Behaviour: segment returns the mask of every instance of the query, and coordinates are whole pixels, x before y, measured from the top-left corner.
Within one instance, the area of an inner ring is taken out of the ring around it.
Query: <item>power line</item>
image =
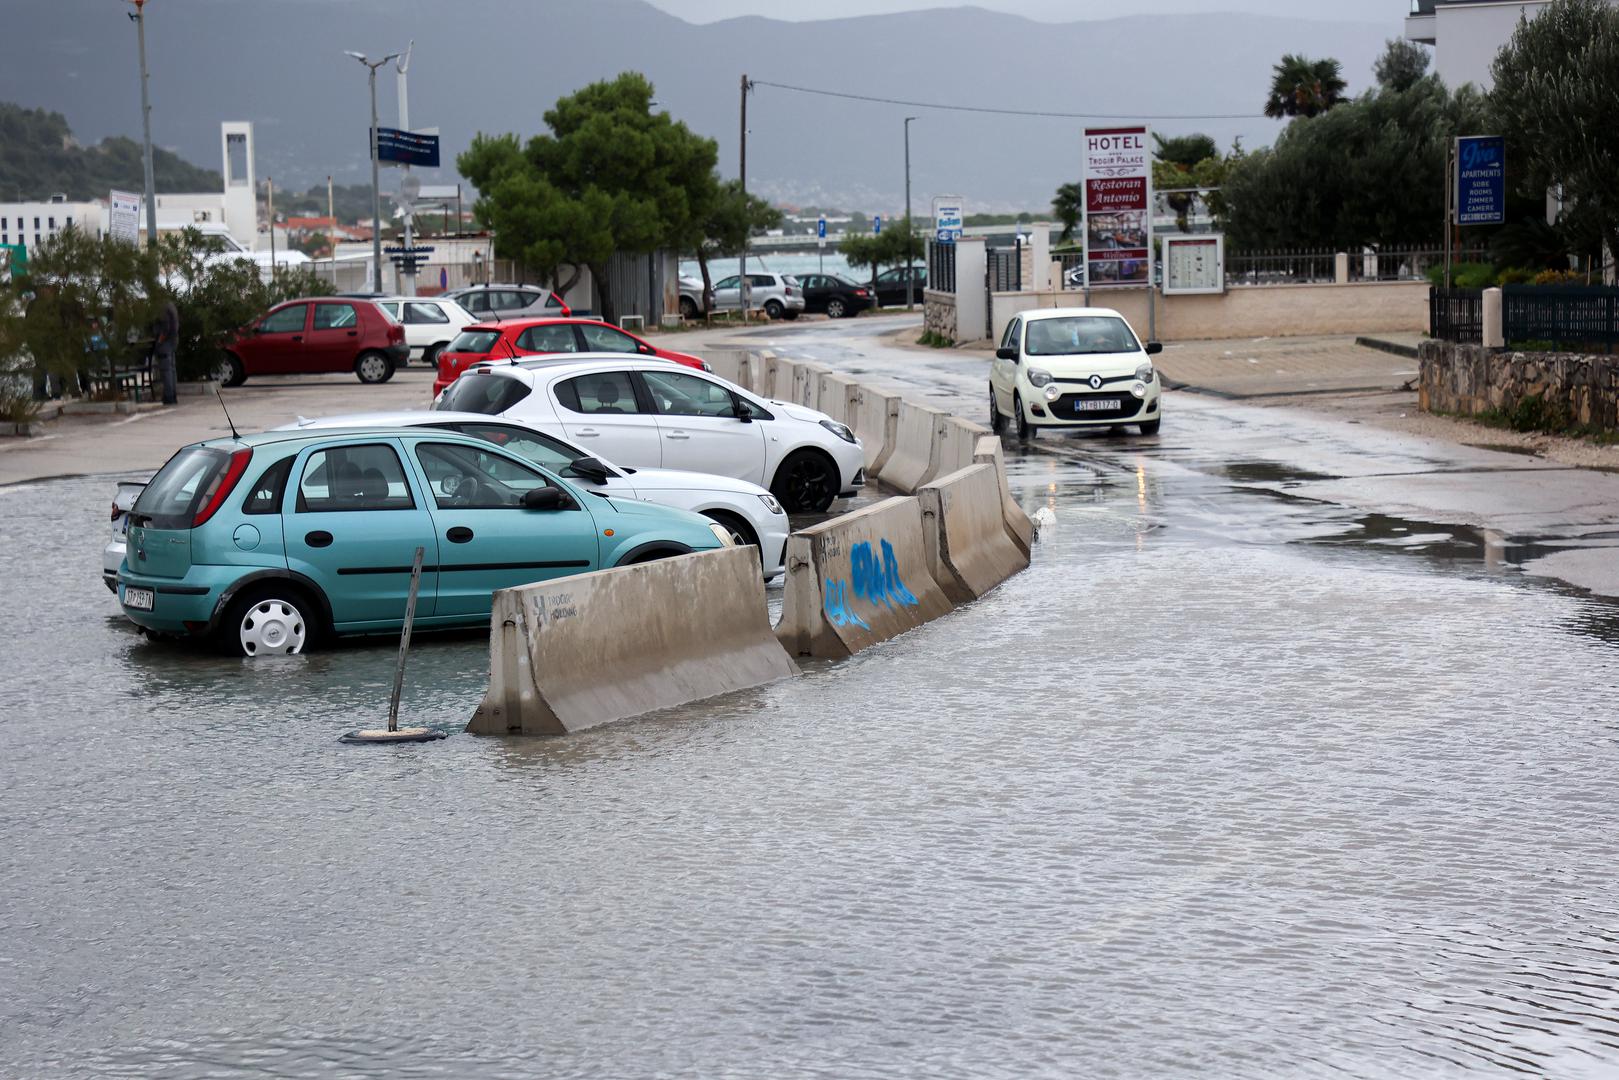
[[[879,103],[936,110],[1026,117],[1130,121],[1137,120],[1244,120],[1265,118],[1263,114],[1120,114],[1076,113],[944,104],[867,95],[798,86],[756,79],[751,82],[756,86],[766,86],[801,93],[873,103]]]

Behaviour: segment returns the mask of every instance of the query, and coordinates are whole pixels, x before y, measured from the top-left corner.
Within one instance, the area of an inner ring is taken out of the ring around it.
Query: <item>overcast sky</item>
[[[1324,19],[1388,23],[1391,35],[1397,32],[1410,8],[1409,0],[1129,0],[1128,4],[1115,0],[979,0],[974,6],[1014,13],[1045,21],[1069,21],[1139,14],[1167,14],[1193,11],[1204,12],[1239,11]],[[950,6],[967,6],[946,1],[930,3],[908,0],[686,0],[650,0],[657,6],[697,24],[742,15],[758,15],[788,20],[823,19]]]

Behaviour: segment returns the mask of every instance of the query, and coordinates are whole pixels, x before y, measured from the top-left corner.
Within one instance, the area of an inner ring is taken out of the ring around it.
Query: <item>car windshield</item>
[[[195,446],[183,449],[171,458],[146,486],[135,503],[133,514],[155,529],[190,529],[196,512],[212,495],[226,471],[230,455],[222,449]]]
[[[495,415],[502,413],[529,395],[530,389],[525,383],[517,379],[496,376],[481,372],[473,372],[456,379],[444,392],[435,406],[436,410],[467,412]]]
[[[1036,356],[1106,354],[1136,351],[1140,347],[1124,319],[1114,316],[1069,316],[1032,320],[1028,325],[1024,349],[1025,355]]]
[[[446,351],[458,353],[464,352],[484,354],[489,353],[500,336],[500,332],[495,330],[485,330],[469,329],[461,332],[453,340]]]

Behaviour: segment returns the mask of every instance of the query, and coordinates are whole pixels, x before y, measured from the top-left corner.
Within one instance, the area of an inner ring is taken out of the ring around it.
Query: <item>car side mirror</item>
[[[995,355],[997,359],[1017,361],[1017,350],[1009,346],[1001,346],[996,349]]]
[[[743,423],[753,423],[753,411],[750,405],[746,401],[736,400],[734,408],[736,418]]]
[[[525,509],[539,511],[555,511],[573,508],[573,501],[558,487],[545,486],[529,490],[522,496],[522,504]]]
[[[1162,343],[1157,341],[1149,341],[1144,348],[1147,355],[1155,355],[1161,353],[1163,349]]]
[[[599,459],[589,456],[576,459],[568,466],[567,474],[595,483],[605,483],[609,478],[609,473],[606,467]],[[539,491],[553,490],[555,489],[535,489]]]

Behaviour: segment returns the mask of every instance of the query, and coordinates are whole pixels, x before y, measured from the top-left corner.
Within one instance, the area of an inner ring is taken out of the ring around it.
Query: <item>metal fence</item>
[[[1229,251],[1226,256],[1226,277],[1228,286],[1329,283],[1336,282],[1337,251],[1322,249],[1263,249],[1246,251]],[[1347,278],[1349,282],[1420,281],[1428,278],[1430,270],[1443,265],[1444,248],[1434,245],[1392,245],[1378,249],[1347,253]],[[1452,263],[1489,261],[1488,251],[1479,248],[1452,252]]]
[[[1022,248],[1018,246],[1007,248],[991,248],[986,250],[986,285],[990,292],[1020,291],[1022,287]]]
[[[1057,289],[1078,290],[1085,288],[1085,266],[1084,253],[1080,251],[1055,253],[1052,258],[1060,264],[1060,274],[1057,285]]]
[[[1429,320],[1431,336],[1436,339],[1457,343],[1480,343],[1482,339],[1483,315],[1483,290],[1433,287],[1429,294]]]
[[[1539,343],[1573,351],[1593,351],[1597,349],[1612,353],[1619,344],[1619,286],[1545,286],[1509,285],[1502,289],[1502,316],[1504,337],[1509,345]]]
[[[927,271],[927,289],[954,294],[956,292],[957,266],[956,245],[929,241],[928,246]]]

